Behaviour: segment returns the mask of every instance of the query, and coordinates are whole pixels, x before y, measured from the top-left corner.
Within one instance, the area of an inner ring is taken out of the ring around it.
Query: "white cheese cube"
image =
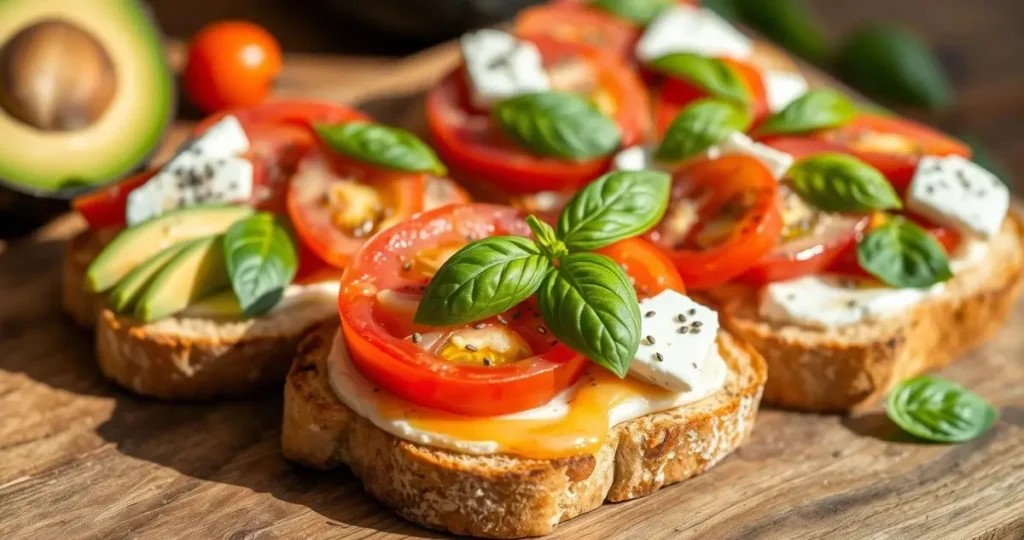
[[[762,72],[766,91],[768,104],[772,112],[779,112],[810,89],[806,79],[801,73],[774,69],[768,69]]]
[[[653,150],[648,147],[637,145],[622,150],[614,156],[612,165],[615,170],[620,171],[638,171],[651,168],[653,161]]]
[[[978,165],[958,156],[941,157],[925,156],[919,162],[907,194],[907,207],[937,223],[988,238],[998,232],[1009,208],[1009,190],[997,177]]]
[[[752,157],[762,162],[777,180],[782,178],[794,162],[793,156],[764,144],[754,141],[744,134],[738,131],[732,133],[720,143],[708,149],[706,154],[709,159],[716,159],[723,156],[740,154]]]
[[[684,392],[699,387],[705,362],[716,343],[719,326],[718,313],[673,290],[666,290],[651,298],[640,301],[641,325],[641,340],[637,354],[630,366],[630,375],[646,382],[677,392]]]
[[[636,55],[643,62],[650,62],[671,53],[692,53],[706,56],[745,59],[750,56],[753,46],[751,40],[714,12],[708,9],[684,5],[677,5],[663,11],[648,27],[636,46]]]
[[[251,199],[253,185],[253,167],[249,161],[236,156],[249,150],[249,141],[240,123],[234,116],[228,115],[183,147],[160,171],[144,184],[129,194],[126,205],[126,220],[129,225],[134,225],[175,209],[198,204],[241,202]]]
[[[544,68],[540,52],[534,44],[516,38],[508,33],[492,29],[485,29],[463,35],[460,41],[471,93],[471,100],[474,105],[481,108],[489,108],[497,102],[521,94],[546,91],[550,89],[550,82]]]
[[[944,284],[937,284],[932,289],[893,288],[871,281],[832,275],[811,275],[787,281],[771,283],[763,289],[759,314],[770,321],[820,328],[835,328],[895,316],[932,294],[940,293]]]

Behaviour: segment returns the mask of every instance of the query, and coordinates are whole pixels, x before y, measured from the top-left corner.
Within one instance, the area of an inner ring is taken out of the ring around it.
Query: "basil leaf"
[[[875,168],[852,156],[835,153],[822,153],[800,160],[791,167],[785,176],[790,185],[805,201],[822,210],[837,212],[866,213],[877,210],[898,209],[902,207],[902,202],[885,176]]]
[[[635,291],[623,270],[608,257],[592,253],[572,253],[561,259],[559,266],[551,268],[538,292],[538,303],[542,316],[554,335],[572,349],[623,378],[639,347],[640,333],[640,313]]]
[[[838,59],[839,70],[845,79],[870,96],[892,104],[925,107],[935,110],[943,110],[952,105],[954,98],[952,87],[939,61],[920,38],[905,29],[893,25],[877,24],[862,29],[851,36],[843,47]]]
[[[525,221],[533,233],[537,244],[542,252],[550,259],[555,259],[559,258],[567,253],[567,249],[564,243],[559,239],[554,230],[550,225],[533,215],[528,215]]]
[[[690,53],[670,53],[651,62],[650,67],[665,74],[683,79],[705,90],[713,96],[732,101],[745,106],[749,105],[752,100],[749,89],[738,73],[722,60]]]
[[[579,191],[567,204],[560,215],[557,229],[558,235],[570,251],[578,251],[598,249],[617,241],[644,233],[662,219],[668,204],[671,177],[666,173],[650,170],[637,171],[623,171],[606,174]]]
[[[638,25],[645,26],[651,22],[663,10],[671,5],[671,0],[591,0],[590,6],[604,11],[623,19],[628,20]]]
[[[224,235],[224,254],[231,285],[244,315],[252,317],[265,313],[278,303],[285,289],[292,281],[297,269],[297,254],[289,234],[277,221],[274,215],[269,213],[259,213],[233,224]]]
[[[696,155],[725,139],[731,132],[738,131],[743,132],[749,127],[751,120],[747,113],[730,102],[717,99],[710,98],[696,101],[686,106],[673,121],[668,128],[662,142],[655,152],[654,156],[656,160],[666,162],[678,162]]]
[[[847,96],[832,90],[811,90],[791,103],[784,109],[769,117],[756,131],[758,135],[811,133],[815,131],[842,126],[852,121],[857,114],[857,107]]]
[[[950,279],[952,275],[946,253],[934,237],[917,225],[902,218],[894,217],[885,224],[867,233],[857,246],[857,257],[861,267],[887,285],[899,288],[924,288]]]
[[[508,136],[525,148],[538,155],[578,160],[584,160],[608,155],[620,146],[620,134],[617,125],[581,96],[565,92],[544,92],[517,96],[499,102],[492,111],[495,121]]]
[[[429,282],[414,319],[417,324],[440,326],[463,324],[499,314],[517,305],[537,290],[551,264],[532,241],[526,238],[509,236],[496,236],[472,242],[453,254],[441,267]]]
[[[830,56],[829,41],[821,24],[808,4],[805,0],[747,0],[734,2],[735,7],[743,21],[777,44],[794,53],[814,63],[823,63]]]
[[[890,393],[886,405],[887,416],[902,429],[922,439],[938,442],[963,442],[976,438],[990,428],[999,416],[994,407],[976,394],[950,381],[937,377],[925,375],[906,380],[897,385]]]
[[[350,122],[345,124],[330,125],[318,124],[314,126],[316,133],[332,150],[354,159],[384,168],[412,172],[425,172],[437,175],[447,174],[446,168],[431,148],[412,133],[399,128],[363,122]]]

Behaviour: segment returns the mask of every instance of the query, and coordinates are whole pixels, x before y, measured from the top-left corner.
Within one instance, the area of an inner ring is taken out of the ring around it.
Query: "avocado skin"
[[[137,267],[164,249],[180,242],[222,233],[235,222],[251,215],[255,210],[245,206],[210,205],[190,207],[170,212],[122,231],[100,254],[87,269],[85,282],[88,289],[94,292],[103,292],[118,283]]]
[[[192,240],[173,245],[161,251],[134,269],[119,282],[110,293],[108,302],[111,308],[120,313],[124,313],[130,311],[153,278],[161,270],[179,254],[201,240]]]
[[[123,121],[114,122],[89,135],[90,147],[77,150],[85,133],[79,130],[46,132],[45,143],[41,143],[35,128],[9,117],[8,112],[0,109],[0,116],[8,117],[0,133],[6,150],[0,157],[0,213],[15,223],[4,226],[28,230],[37,227],[67,208],[67,200],[122,178],[143,168],[157,151],[176,116],[177,94],[174,76],[166,56],[164,38],[145,3],[138,0],[118,0],[106,2],[69,2],[61,5],[61,11],[76,12],[75,24],[99,40],[106,50],[128,69],[118,69],[118,87],[130,81],[145,81],[132,85],[136,90],[116,95],[115,101],[133,99]],[[10,32],[0,33],[0,46],[25,28],[52,18],[50,3],[36,0],[8,0],[0,3],[0,18],[12,26]],[[39,166],[21,159],[21,146],[44,144],[52,158]],[[52,203],[26,208],[26,204],[34,199]],[[109,32],[110,27],[123,28],[123,32]]]
[[[175,257],[153,277],[152,281],[140,297],[135,308],[135,317],[144,322],[149,322],[178,313],[197,301],[219,291],[230,284],[224,256],[223,234],[195,241]]]

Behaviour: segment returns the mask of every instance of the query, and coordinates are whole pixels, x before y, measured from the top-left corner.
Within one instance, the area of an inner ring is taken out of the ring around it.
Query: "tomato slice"
[[[658,75],[654,77],[664,77],[656,86],[652,101],[655,130],[659,137],[663,137],[670,124],[687,105],[695,100],[711,96],[708,92],[690,82],[677,77]],[[734,69],[744,82],[752,98],[751,105],[751,113],[755,124],[767,116],[770,112],[764,80],[759,69],[748,63],[729,58],[720,59]]]
[[[639,37],[639,31],[633,24],[601,11],[578,5],[554,4],[532,7],[523,11],[516,17],[514,30],[517,35],[528,38],[543,37],[571,43],[592,52],[608,55],[620,60],[631,61],[633,49]]]
[[[885,219],[873,219],[865,228],[856,235],[855,241],[846,247],[826,270],[831,272],[860,277],[874,277],[860,267],[857,255],[857,245],[864,234],[883,223]],[[960,243],[962,239],[958,233],[951,229],[934,224],[922,216],[908,212],[902,212],[903,216],[918,224],[931,234],[942,246],[948,254],[952,253]]]
[[[780,190],[781,211],[784,223],[781,243],[739,277],[738,281],[759,285],[771,282],[788,280],[825,270],[847,249],[854,244],[858,235],[869,224],[870,216],[840,214],[821,211],[804,202],[796,193],[783,186]]]
[[[309,100],[278,100],[264,103],[253,107],[225,110],[206,117],[196,127],[196,132],[201,133],[227,115],[234,115],[246,129],[251,124],[267,123],[278,124],[302,124],[323,123],[332,124],[350,122],[359,120],[366,121],[371,119],[362,112],[345,105],[323,101]]]
[[[695,290],[705,290],[723,284],[747,270],[776,246],[781,236],[783,221],[778,207],[779,187],[771,172],[758,160],[744,155],[729,155],[718,159],[697,161],[678,170],[674,176],[669,210],[659,226],[646,235],[652,242],[664,249],[675,264],[688,288]]]
[[[119,227],[124,225],[126,220],[126,206],[128,195],[133,190],[142,185],[158,172],[158,169],[150,169],[105,186],[93,191],[74,198],[71,203],[72,208],[84,218],[90,228],[94,230],[110,227]]]
[[[438,152],[446,163],[457,172],[472,177],[467,179],[494,185],[511,192],[532,192],[574,189],[580,187],[606,171],[612,157],[578,161],[536,156],[510,142],[493,123],[488,112],[475,110],[470,104],[465,72],[460,68],[444,79],[428,93],[426,106],[428,126]],[[582,91],[617,122],[621,132],[622,145],[628,146],[640,141],[649,130],[649,115],[647,101],[642,81],[623,63],[572,44],[547,38],[529,38],[538,46],[555,89]]]
[[[616,243],[601,249],[596,252],[605,255],[619,263],[632,281],[639,300],[652,297],[667,289],[674,290],[681,293],[687,292],[684,283],[672,260],[667,257],[662,251],[648,241],[638,238],[630,238]]]
[[[508,207],[482,204],[448,206],[423,213],[372,238],[357,254],[343,278],[339,307],[343,331],[353,364],[369,380],[412,403],[454,413],[475,416],[494,416],[522,411],[543,405],[574,382],[590,362],[556,340],[545,329],[532,298],[504,314],[475,324],[449,328],[422,327],[411,323],[423,288],[433,271],[419,271],[421,267],[437,269],[442,259],[472,239],[498,235],[529,235],[529,230],[518,211]],[[641,239],[630,239],[602,250],[625,266],[639,289],[650,291],[681,284],[671,264],[665,263],[656,248]],[[464,354],[468,349],[450,350],[454,337],[480,331],[498,333],[511,343],[517,343],[517,355],[495,363],[467,361]],[[665,276],[646,264],[661,261]]]

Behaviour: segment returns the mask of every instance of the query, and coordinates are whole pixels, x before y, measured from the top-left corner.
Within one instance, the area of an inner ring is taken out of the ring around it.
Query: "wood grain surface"
[[[82,226],[78,218],[69,215],[27,238],[0,248],[0,538],[222,538],[226,539],[434,537],[438,534],[406,523],[365,496],[357,480],[345,470],[325,473],[288,465],[279,453],[280,396],[273,395],[219,404],[171,404],[129,395],[102,379],[93,362],[91,334],[73,327],[59,312],[59,263],[64,239]],[[761,414],[750,441],[712,471],[641,500],[606,506],[560,526],[552,538],[1024,538],[1024,339],[1024,303],[995,341],[942,372],[994,402],[1002,414],[999,423],[981,439],[962,445],[929,445],[907,439],[877,408],[852,417],[821,416],[767,410]],[[282,94],[357,101],[383,121],[406,122],[418,115],[419,92],[454,61],[453,51],[445,47],[365,73],[358,64],[338,59],[320,70],[314,60],[290,62]],[[180,141],[190,128],[182,123],[168,144]]]

